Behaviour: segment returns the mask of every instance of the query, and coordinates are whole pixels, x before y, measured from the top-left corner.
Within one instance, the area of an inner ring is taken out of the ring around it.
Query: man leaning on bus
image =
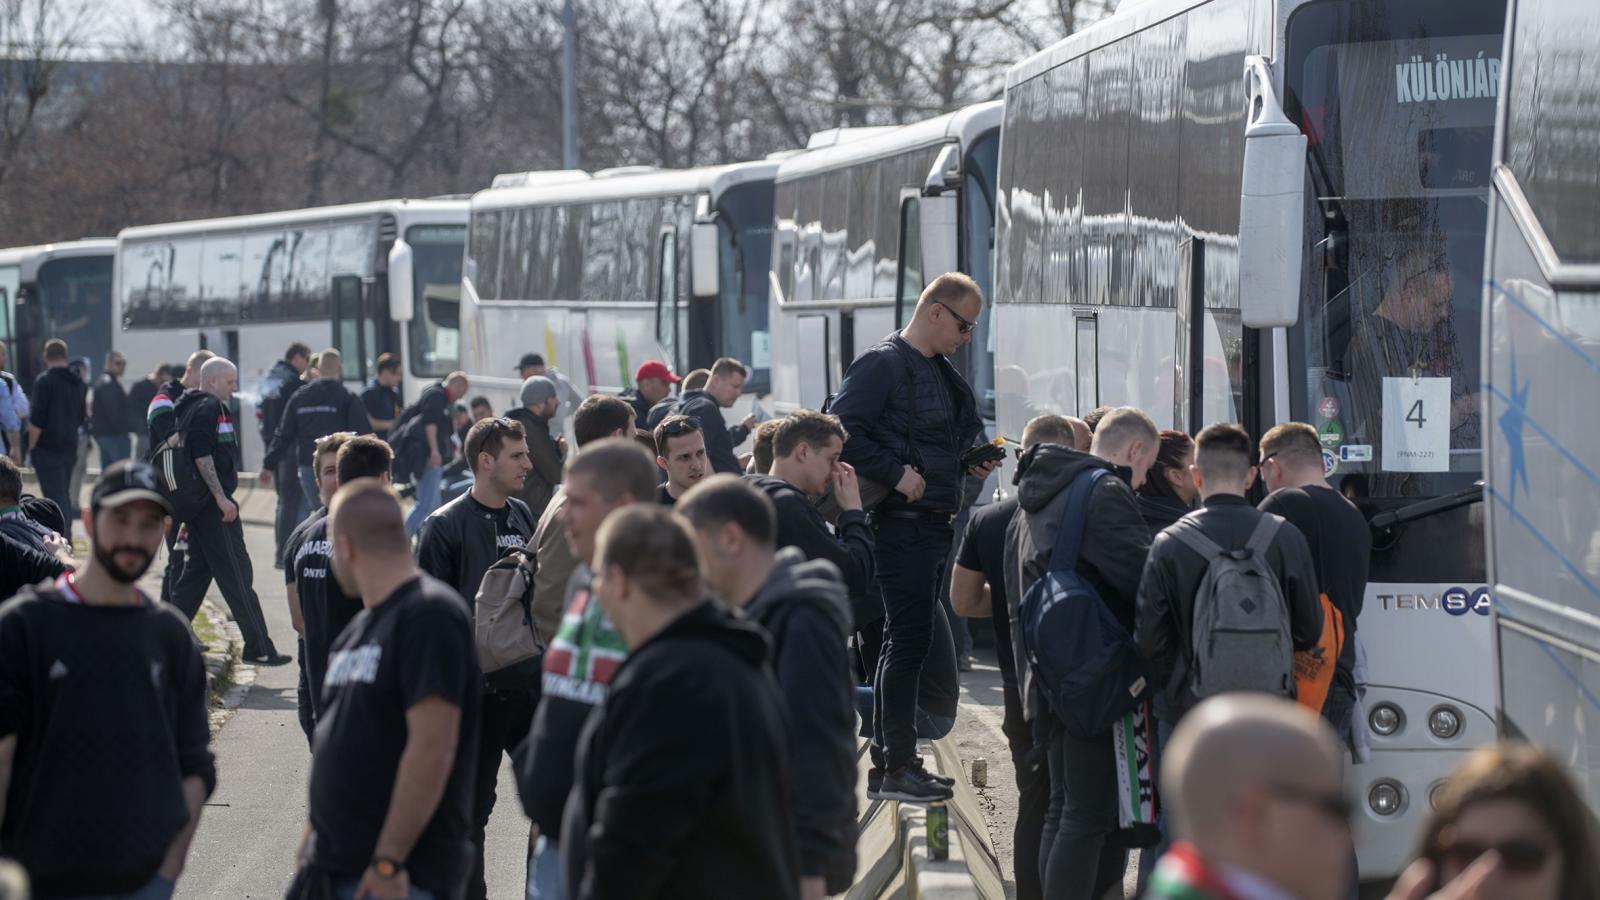
[[[863,477],[893,490],[871,513],[886,618],[874,685],[872,761],[883,774],[881,783],[869,776],[869,795],[921,803],[950,798],[952,788],[924,769],[917,754],[916,708],[922,669],[936,634],[933,617],[941,613],[935,597],[953,538],[953,520],[961,502],[964,476],[986,477],[996,464],[988,463],[963,471],[962,456],[983,433],[973,391],[946,357],[967,343],[986,302],[979,286],[965,274],[948,273],[935,278],[921,294],[909,325],[860,354],[846,373],[832,408],[849,435],[842,456]]]

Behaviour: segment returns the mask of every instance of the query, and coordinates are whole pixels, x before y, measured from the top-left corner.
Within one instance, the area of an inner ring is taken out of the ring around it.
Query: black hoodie
[[[854,685],[847,647],[852,622],[845,586],[836,567],[826,560],[808,560],[799,547],[786,547],[778,553],[774,569],[743,611],[767,630],[774,644],[773,668],[789,712],[791,758],[793,765],[792,791],[796,841],[802,876],[827,876],[829,893],[842,893],[851,885],[856,863],[856,759]]]
[[[834,564],[845,583],[853,610],[853,623],[863,625],[881,619],[884,615],[881,595],[874,577],[876,568],[875,537],[864,512],[846,511],[841,513],[833,530],[810,498],[783,479],[770,475],[746,475],[745,479],[768,495],[774,504],[777,524],[777,547],[798,547],[807,559],[824,559]]]
[[[28,423],[42,430],[34,448],[51,452],[76,454],[79,431],[85,420],[86,410],[87,386],[80,376],[68,366],[47,368],[35,381]]]
[[[1106,606],[1132,635],[1134,631],[1137,593],[1151,538],[1135,495],[1125,478],[1125,470],[1106,460],[1056,444],[1040,444],[1024,456],[1018,490],[1021,514],[1013,518],[1006,536],[1007,605],[1014,623],[1013,642],[1025,699],[1031,686],[1031,667],[1021,664],[1026,658],[1018,608],[1025,593],[1048,568],[1058,526],[1065,506],[1068,488],[1076,476],[1094,468],[1110,469],[1117,477],[1103,477],[1096,483],[1087,508],[1087,517],[1076,571],[1096,589]]]
[[[146,418],[152,452],[173,433],[175,425],[175,405],[183,395],[186,389],[180,379],[174,379],[163,385],[147,407]]]
[[[231,498],[237,487],[240,462],[238,438],[229,407],[213,395],[198,389],[192,389],[185,392],[175,406],[175,428],[184,432],[184,447],[191,459],[198,460],[207,456],[213,459],[219,484],[225,495]]]
[[[784,702],[769,666],[770,644],[760,628],[707,601],[687,612],[632,652],[618,671],[604,704],[589,719],[579,743],[578,781],[569,800],[562,831],[563,861],[571,900],[665,897],[757,897],[773,900],[796,897],[799,878],[791,812],[791,782]]]

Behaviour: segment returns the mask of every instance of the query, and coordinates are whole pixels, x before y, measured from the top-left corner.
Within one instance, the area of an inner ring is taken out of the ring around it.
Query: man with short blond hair
[[[949,799],[952,787],[924,769],[916,750],[919,701],[926,660],[946,658],[943,647],[933,652],[934,640],[947,640],[934,621],[943,614],[937,596],[953,540],[952,520],[960,511],[969,478],[985,478],[998,462],[963,466],[963,455],[981,439],[983,428],[973,391],[947,358],[970,342],[986,302],[976,282],[962,273],[947,273],[934,278],[922,292],[909,324],[858,355],[847,370],[831,409],[850,436],[841,456],[859,475],[890,491],[873,512],[878,572],[885,616],[881,629],[873,620],[857,621],[864,648],[882,647],[877,659],[862,661],[876,670],[872,679],[874,689],[872,763],[885,773],[878,790],[868,789],[871,797],[921,802]],[[956,715],[956,697],[942,714]],[[954,683],[954,672],[939,674]]]

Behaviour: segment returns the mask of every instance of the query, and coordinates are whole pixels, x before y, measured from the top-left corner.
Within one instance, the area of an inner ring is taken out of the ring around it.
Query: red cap
[[[647,360],[640,365],[636,371],[634,378],[635,385],[644,379],[659,379],[676,384],[681,380],[678,376],[674,375],[671,370],[664,362],[657,360]]]

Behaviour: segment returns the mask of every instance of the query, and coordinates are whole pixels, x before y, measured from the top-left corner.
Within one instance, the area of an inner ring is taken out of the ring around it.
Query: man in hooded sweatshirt
[[[44,345],[43,360],[47,368],[35,379],[27,430],[32,464],[39,482],[42,495],[58,505],[65,516],[67,529],[63,534],[70,542],[72,535],[72,522],[79,508],[78,499],[69,492],[71,476],[77,461],[80,431],[86,416],[87,384],[69,366],[67,343],[59,339],[51,339]]]
[[[797,898],[799,882],[791,805],[791,771],[784,701],[769,665],[769,641],[759,626],[737,617],[706,597],[689,526],[667,509],[647,502],[610,513],[597,534],[593,590],[608,620],[615,625],[630,654],[617,670],[605,700],[584,725],[577,758],[577,780],[563,822],[563,861],[571,900],[665,897],[724,897]]]
[[[1037,444],[1025,454],[1020,464],[1018,498],[1021,511],[1008,526],[1005,572],[1008,609],[1014,622],[1022,596],[1049,568],[1051,552],[1072,481],[1094,469],[1106,469],[1116,476],[1099,478],[1089,499],[1077,571],[1097,591],[1104,604],[1130,634],[1134,633],[1136,596],[1151,539],[1133,491],[1142,483],[1159,447],[1159,432],[1148,416],[1133,407],[1121,407],[1106,414],[1095,429],[1089,454],[1054,443]],[[1066,732],[1025,668],[1023,695],[1037,734],[1046,734],[1051,791],[1039,857],[1045,897],[1085,900],[1099,896],[1122,879],[1126,854],[1118,852],[1103,860],[1108,836],[1118,827],[1116,758],[1110,736],[1082,739]]]
[[[521,405],[506,412],[505,417],[522,424],[526,435],[532,469],[526,477],[520,498],[528,506],[536,521],[543,514],[561,481],[566,439],[551,437],[551,423],[561,404],[556,383],[546,376],[530,376],[523,381],[519,397]]]
[[[815,900],[847,890],[854,879],[856,834],[854,685],[847,648],[851,619],[846,590],[837,568],[826,560],[809,560],[799,547],[777,547],[777,515],[772,501],[758,488],[735,476],[716,475],[689,490],[676,509],[694,528],[701,568],[708,585],[728,603],[765,628],[773,642],[773,668],[789,714],[789,743],[793,768],[791,788],[802,900]]]

